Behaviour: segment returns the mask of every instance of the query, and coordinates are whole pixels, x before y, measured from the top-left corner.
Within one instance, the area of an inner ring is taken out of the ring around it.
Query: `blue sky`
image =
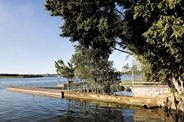
[[[1,15],[0,24],[0,73],[16,73],[27,74],[31,73],[34,74],[51,73],[55,73],[54,61],[62,58],[65,62],[69,61],[74,53],[74,49],[71,42],[70,43],[68,38],[62,38],[58,35],[62,32],[59,28],[64,22],[58,17],[51,17],[49,11],[44,10],[44,0],[0,0],[0,17]],[[119,70],[121,70],[123,65],[130,61],[131,64],[132,57],[125,61],[126,55],[117,51],[116,51],[111,55],[110,59],[114,61],[115,67]]]

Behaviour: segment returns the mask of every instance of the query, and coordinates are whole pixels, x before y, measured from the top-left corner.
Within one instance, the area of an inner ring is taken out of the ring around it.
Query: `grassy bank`
[[[121,85],[132,85],[132,81],[123,81],[122,80]],[[139,85],[148,85],[150,84],[143,83],[139,83]],[[141,80],[137,80],[134,82],[146,82],[142,80]]]
[[[123,81],[119,84],[124,85],[132,85],[132,81]]]
[[[39,87],[37,88],[48,89],[52,89],[63,90],[63,88],[59,87]]]

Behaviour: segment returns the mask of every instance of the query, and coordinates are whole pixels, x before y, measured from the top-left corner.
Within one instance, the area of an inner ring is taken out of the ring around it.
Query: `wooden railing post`
[[[134,74],[132,69],[132,87],[134,84]]]
[[[61,94],[61,98],[64,98],[64,92],[62,90]]]

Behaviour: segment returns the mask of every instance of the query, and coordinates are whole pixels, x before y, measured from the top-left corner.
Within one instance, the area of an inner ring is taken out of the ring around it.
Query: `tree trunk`
[[[183,85],[184,81],[182,81],[180,77],[176,79],[174,76],[172,80],[175,88],[179,94],[182,100],[184,101],[183,92],[184,94],[184,86]]]
[[[180,103],[175,103],[176,105],[176,110],[180,111],[184,111],[184,81],[180,78],[182,77],[173,77],[172,80],[173,83],[175,88],[177,91],[180,97],[180,100],[178,102]],[[174,103],[176,101],[175,99]]]

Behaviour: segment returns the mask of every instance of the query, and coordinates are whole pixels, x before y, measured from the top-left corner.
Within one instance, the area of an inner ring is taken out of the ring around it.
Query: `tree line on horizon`
[[[35,77],[54,77],[58,75],[56,74],[10,74],[6,73],[2,73],[1,72],[0,77],[20,77],[24,78]]]

